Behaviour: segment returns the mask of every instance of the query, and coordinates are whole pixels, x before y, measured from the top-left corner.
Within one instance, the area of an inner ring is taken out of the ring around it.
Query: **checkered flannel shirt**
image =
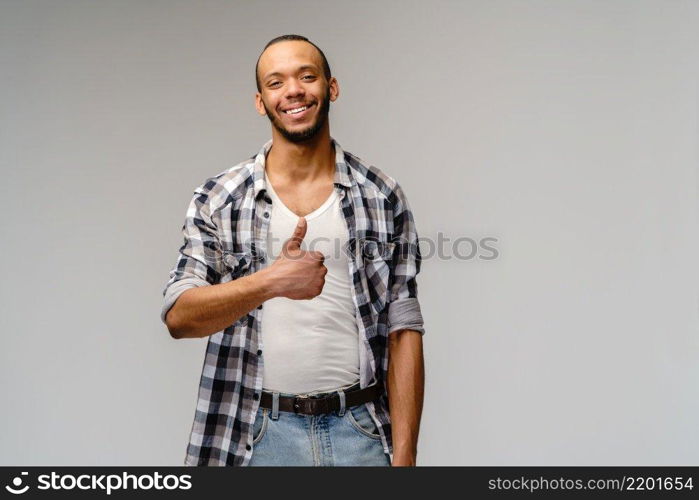
[[[380,433],[385,452],[392,456],[391,424],[386,389],[388,362],[388,333],[403,329],[425,332],[417,296],[416,276],[420,269],[421,259],[414,220],[405,195],[396,181],[374,166],[368,166],[331,139],[334,146],[336,166],[334,185],[338,193],[350,238],[344,249],[348,257],[358,332],[361,337],[359,359],[360,386],[365,387],[379,381],[384,385],[383,396],[366,405]],[[272,201],[266,192],[264,171],[266,156],[273,143],[270,139],[257,155],[208,179],[195,190],[187,211],[183,229],[184,241],[163,293],[162,321],[181,293],[190,288],[225,283],[255,272],[268,265],[266,246]],[[263,365],[261,329],[264,308],[259,306],[223,330],[209,336],[199,386],[197,403],[184,465],[246,466],[252,454],[253,426],[263,385]]]

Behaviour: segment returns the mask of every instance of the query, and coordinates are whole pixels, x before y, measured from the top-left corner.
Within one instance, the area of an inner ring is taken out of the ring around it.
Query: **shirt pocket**
[[[231,281],[248,273],[251,267],[253,256],[246,252],[238,252],[224,251],[223,255],[224,271],[221,282],[226,282]]]
[[[362,244],[361,260],[363,262],[364,274],[366,278],[368,296],[371,307],[376,315],[379,315],[384,309],[389,300],[391,269],[393,254],[396,245],[394,242],[365,240]]]

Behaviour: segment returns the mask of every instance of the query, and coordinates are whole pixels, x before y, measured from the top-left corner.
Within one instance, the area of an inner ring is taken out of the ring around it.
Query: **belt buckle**
[[[300,406],[297,400],[304,399],[309,399],[309,395],[296,395],[294,399],[293,409],[295,414],[298,414],[298,410],[300,409]]]

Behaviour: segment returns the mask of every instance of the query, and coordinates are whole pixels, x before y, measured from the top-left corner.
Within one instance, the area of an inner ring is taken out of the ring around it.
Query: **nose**
[[[302,85],[294,78],[293,78],[287,83],[285,97],[290,99],[297,97],[301,97],[305,95],[305,91]]]

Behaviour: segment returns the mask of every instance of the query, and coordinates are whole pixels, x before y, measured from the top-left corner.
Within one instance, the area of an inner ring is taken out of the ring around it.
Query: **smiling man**
[[[287,35],[270,40],[257,60],[255,107],[272,123],[272,137],[254,157],[208,179],[195,189],[183,225],[184,242],[165,288],[161,317],[174,339],[209,337],[185,465],[415,466],[423,399],[424,375],[422,346],[423,322],[418,301],[416,279],[421,261],[414,219],[404,193],[393,178],[346,151],[330,136],[329,109],[341,93],[323,52],[303,36]]]

